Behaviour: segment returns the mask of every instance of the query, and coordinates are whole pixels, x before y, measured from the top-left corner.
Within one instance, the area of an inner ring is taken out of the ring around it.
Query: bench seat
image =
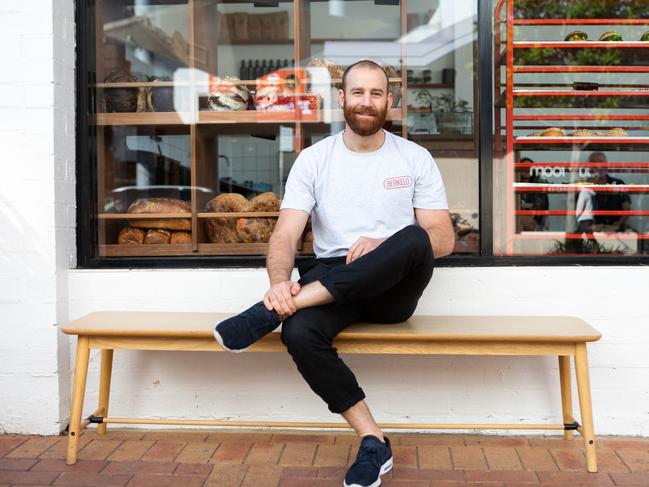
[[[407,322],[396,324],[354,323],[336,336],[334,343],[339,352],[359,354],[484,355],[549,355],[558,356],[563,416],[563,424],[522,425],[518,424],[380,424],[384,428],[445,429],[477,428],[494,429],[561,429],[568,441],[576,429],[584,438],[588,471],[597,471],[586,345],[602,337],[598,331],[579,318],[563,316],[413,316]],[[78,336],[67,462],[75,464],[78,436],[90,423],[98,423],[98,433],[105,433],[107,423],[200,425],[348,427],[347,423],[309,423],[234,421],[167,420],[120,418],[107,417],[113,356],[114,349],[197,351],[223,351],[213,338],[212,329],[215,323],[233,315],[220,313],[107,311],[91,313],[59,327],[65,334]],[[102,349],[98,409],[85,420],[81,421],[90,349]],[[251,347],[248,352],[286,352],[278,330],[266,336]],[[570,356],[574,357],[582,424],[577,423],[572,415]]]

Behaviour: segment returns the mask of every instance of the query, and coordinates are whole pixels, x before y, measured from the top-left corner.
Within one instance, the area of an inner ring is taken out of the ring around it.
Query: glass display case
[[[357,0],[352,1],[208,0],[95,0],[91,12],[95,36],[85,35],[91,50],[88,72],[89,112],[86,117],[91,127],[88,160],[95,164],[96,228],[96,257],[199,256],[264,255],[276,220],[288,173],[300,150],[344,129],[344,116],[337,99],[344,68],[365,57],[378,61],[387,72],[393,97],[384,128],[421,145],[430,151],[444,175],[458,242],[455,252],[473,254],[479,251],[476,39],[477,2],[473,1]],[[297,252],[302,256],[312,254],[312,238],[308,224]]]

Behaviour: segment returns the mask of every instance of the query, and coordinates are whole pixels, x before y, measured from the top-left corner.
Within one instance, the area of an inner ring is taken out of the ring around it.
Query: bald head
[[[385,89],[387,93],[389,85],[389,78],[384,68],[377,63],[373,61],[369,60],[361,60],[349,66],[344,72],[342,79],[342,88],[345,92],[348,84],[348,76],[350,72],[355,70],[364,69],[377,70],[383,73],[385,80]]]

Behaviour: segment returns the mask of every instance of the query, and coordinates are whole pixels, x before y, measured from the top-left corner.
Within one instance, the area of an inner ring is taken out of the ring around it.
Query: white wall
[[[601,434],[649,435],[649,360],[646,353],[649,342],[649,312],[643,307],[649,270],[645,267],[571,267],[549,268],[437,268],[416,314],[494,314],[573,315],[583,318],[603,333],[603,340],[590,345],[590,366],[596,431]],[[280,420],[303,421],[335,421],[341,418],[329,413],[324,403],[308,388],[287,354],[240,353],[116,352],[110,414],[114,416]],[[478,422],[561,421],[557,362],[554,358],[363,356],[344,357],[356,374],[377,420],[385,422]],[[96,310],[240,311],[259,298],[267,283],[263,270],[180,269],[174,270],[77,270],[70,273],[70,317],[77,317]],[[86,409],[89,413],[96,404],[99,355],[96,351],[92,356]]]
[[[72,0],[36,0],[27,2],[3,2],[0,6],[0,90],[0,145],[3,154],[0,184],[0,326],[2,337],[0,346],[0,432],[58,433],[67,423],[67,408],[60,401],[69,402],[69,340],[57,335],[56,323],[67,319],[67,268],[75,266],[74,253],[75,202],[74,179],[74,17]]]

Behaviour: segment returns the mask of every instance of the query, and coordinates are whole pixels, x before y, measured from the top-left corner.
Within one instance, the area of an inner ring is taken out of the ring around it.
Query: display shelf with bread
[[[233,0],[154,0],[143,4],[135,0],[94,0],[94,65],[88,78],[91,105],[87,118],[96,148],[96,199],[94,255],[101,257],[212,256],[264,256],[268,250],[268,243],[279,216],[279,206],[291,164],[302,150],[342,126],[344,115],[337,102],[344,66],[322,56],[329,41],[360,50],[349,62],[365,56],[366,48],[392,43],[397,65],[383,65],[394,101],[387,114],[385,128],[412,139],[408,122],[408,44],[400,41],[408,34],[406,1],[380,7],[383,12],[389,11],[395,22],[354,32],[346,28],[324,29],[315,25],[317,8],[307,1],[269,3]],[[428,137],[425,147],[456,158],[459,147],[477,147],[475,137]],[[307,227],[296,251],[300,257],[313,254],[313,234]],[[411,83],[411,89],[454,89],[454,82],[432,82],[429,74],[426,82]],[[180,187],[177,197],[157,197],[151,187]],[[272,60],[274,69],[251,71],[250,60]],[[464,243],[461,250],[475,252],[477,247]]]
[[[515,0],[499,0],[495,10],[495,45],[496,59],[495,82],[495,118],[499,133],[495,140],[496,172],[502,175],[502,198],[499,203],[504,214],[501,233],[496,235],[494,246],[502,255],[523,255],[568,253],[597,252],[623,253],[638,251],[642,246],[633,247],[633,242],[649,238],[649,234],[635,229],[637,218],[649,217],[649,208],[644,207],[645,195],[649,190],[649,117],[646,110],[649,93],[649,30],[649,18],[558,18],[559,12],[541,13],[533,3]],[[580,221],[595,221],[593,234],[584,234]],[[612,2],[591,11],[596,12],[613,12]],[[586,217],[582,214],[586,200],[594,202]],[[606,219],[623,223],[602,224]],[[607,243],[593,244],[597,239]],[[583,0],[580,9],[589,2]]]

